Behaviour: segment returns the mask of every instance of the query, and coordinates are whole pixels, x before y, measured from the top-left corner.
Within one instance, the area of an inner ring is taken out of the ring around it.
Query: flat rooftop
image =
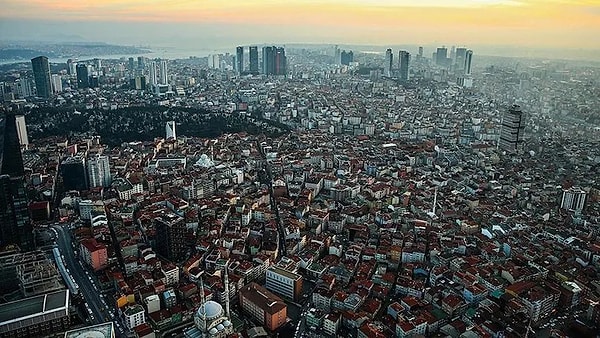
[[[65,334],[64,338],[111,338],[115,337],[114,326],[113,321],[86,327],[68,331]]]
[[[68,308],[69,291],[66,289],[42,295],[40,295],[0,305],[0,326],[20,320],[36,316],[45,313],[61,310]]]

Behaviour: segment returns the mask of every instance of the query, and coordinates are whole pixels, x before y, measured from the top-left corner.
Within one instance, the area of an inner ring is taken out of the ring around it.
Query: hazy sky
[[[207,0],[2,0],[0,15],[0,39],[27,39],[74,36],[89,40],[115,43],[177,45],[190,43],[226,45],[270,42],[277,43],[287,42],[394,45],[405,44],[509,45],[535,47],[562,47],[592,49],[600,49],[600,0]]]

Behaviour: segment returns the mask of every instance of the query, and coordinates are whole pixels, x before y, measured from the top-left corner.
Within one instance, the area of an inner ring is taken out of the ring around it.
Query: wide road
[[[286,235],[285,230],[281,221],[279,210],[276,199],[274,195],[273,184],[273,179],[272,175],[271,166],[260,144],[257,141],[257,145],[260,151],[260,153],[265,164],[265,171],[267,175],[268,183],[267,181],[270,198],[271,208],[275,215],[275,220],[277,225],[277,229],[279,233],[278,250],[278,258],[282,257],[287,255],[286,239]]]
[[[66,229],[62,226],[54,226],[58,233],[57,244],[63,258],[66,268],[68,268],[71,275],[79,286],[79,293],[82,294],[86,302],[92,311],[95,320],[91,320],[92,324],[97,324],[104,323],[111,320],[108,312],[114,310],[105,306],[101,298],[101,294],[89,278],[79,260],[75,257],[72,244],[72,238],[70,234],[70,230]],[[123,325],[120,329],[115,326],[118,338],[127,336],[123,330]]]

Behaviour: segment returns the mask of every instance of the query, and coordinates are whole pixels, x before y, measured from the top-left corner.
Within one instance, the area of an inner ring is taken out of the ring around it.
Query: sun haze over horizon
[[[171,1],[149,0],[104,0],[92,1],[70,0],[4,0],[0,21],[3,33],[0,38],[7,39],[13,37],[34,39],[36,34],[75,34],[91,40],[130,44],[175,43],[203,37],[232,43],[274,41],[307,43],[386,44],[408,44],[456,42],[460,44],[506,45],[537,48],[544,47],[594,49],[600,48],[600,0],[582,0],[376,0],[229,0],[223,1],[183,0]]]

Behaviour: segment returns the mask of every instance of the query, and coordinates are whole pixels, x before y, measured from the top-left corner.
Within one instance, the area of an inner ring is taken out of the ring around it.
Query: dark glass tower
[[[10,113],[0,117],[0,249],[10,245],[17,245],[24,251],[33,250],[34,246],[33,230],[30,220],[28,208],[28,202],[25,183],[23,163],[18,136],[15,115]]]
[[[78,64],[76,67],[77,80],[78,88],[88,88],[90,87],[89,83],[90,84],[88,68],[86,64]]]
[[[238,73],[238,74],[242,74],[244,70],[244,47],[240,46],[239,45],[236,49],[236,69]]]
[[[51,78],[49,64],[47,56],[40,56],[32,59],[31,60],[36,88],[38,97],[48,98],[51,97],[52,92],[51,87]]]
[[[409,77],[409,69],[410,53],[406,51],[400,51],[399,54],[399,70],[400,80],[403,81],[408,81]]]
[[[510,153],[518,153],[522,151],[523,147],[524,121],[523,113],[519,105],[513,105],[503,116],[498,147]]]
[[[249,51],[249,69],[251,73],[256,74],[259,72],[258,66],[259,61],[258,56],[258,48],[255,46],[250,46]]]

